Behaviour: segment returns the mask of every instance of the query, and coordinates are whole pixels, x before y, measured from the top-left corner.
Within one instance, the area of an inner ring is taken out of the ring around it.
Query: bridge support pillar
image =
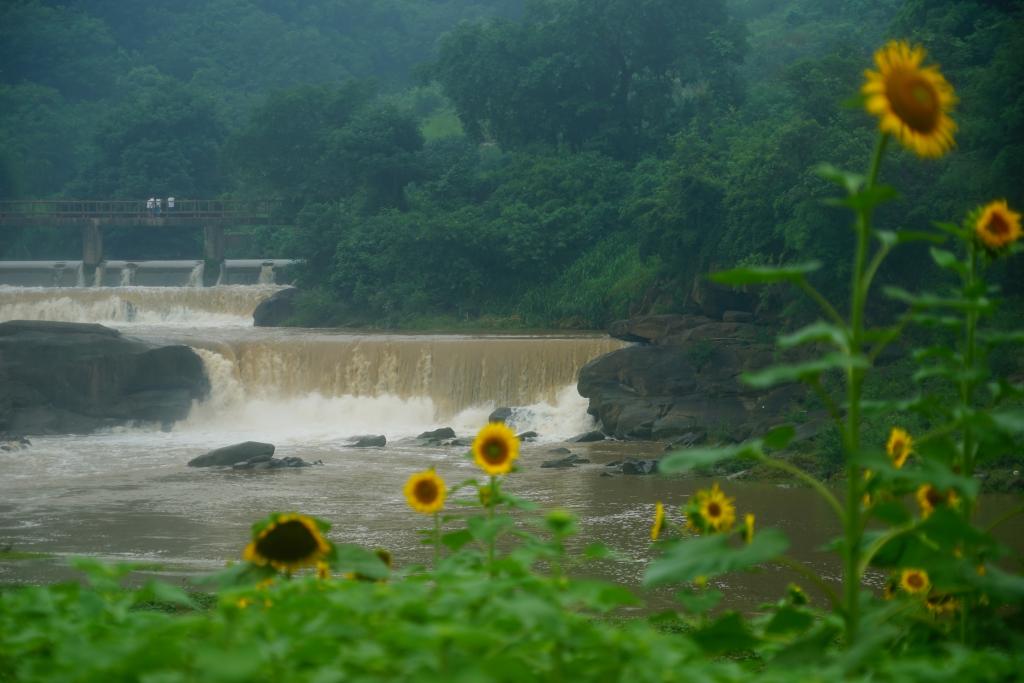
[[[82,227],[82,241],[83,245],[82,258],[83,281],[87,283],[93,283],[96,268],[103,260],[103,238],[101,225],[99,219],[92,219]]]
[[[223,226],[219,225],[204,226],[204,263],[203,282],[204,286],[216,285],[220,277],[225,257],[225,236]]]

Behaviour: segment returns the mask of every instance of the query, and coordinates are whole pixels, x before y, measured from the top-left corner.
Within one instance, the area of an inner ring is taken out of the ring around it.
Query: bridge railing
[[[247,220],[262,222],[268,221],[277,202],[273,200],[233,200],[175,199],[174,207],[169,207],[165,197],[160,208],[147,208],[147,200],[17,200],[0,201],[0,222],[13,223],[20,221],[42,222],[46,220],[127,219],[175,218],[183,220],[218,222],[243,222]]]

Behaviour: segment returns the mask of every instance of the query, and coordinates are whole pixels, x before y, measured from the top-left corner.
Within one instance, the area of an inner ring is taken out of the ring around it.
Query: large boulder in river
[[[253,311],[253,323],[255,327],[275,327],[280,326],[295,315],[295,300],[299,292],[297,288],[289,287],[278,291],[263,301]]]
[[[386,437],[383,435],[360,435],[351,438],[349,445],[350,447],[359,448],[384,447],[387,441]]]
[[[766,328],[743,322],[719,322],[697,315],[646,316],[614,323],[610,332],[619,338],[642,342],[599,357],[583,367],[578,375],[578,392],[590,399],[588,411],[600,420],[602,432],[617,438],[671,440],[687,434],[705,433],[717,440],[741,440],[753,432],[775,424],[803,394],[799,387],[790,386],[767,391],[755,391],[739,382],[741,373],[762,368],[774,362],[773,346],[768,342],[774,335]]]
[[[268,443],[248,441],[212,450],[191,460],[187,464],[192,467],[229,466],[245,462],[253,463],[271,460],[275,450],[275,445]]]
[[[154,344],[123,336],[119,331],[99,325],[42,321],[10,321],[0,323],[0,433],[21,434],[87,433],[103,427],[146,422],[169,424],[187,417],[193,400],[203,398],[210,389],[201,358],[187,346]]]

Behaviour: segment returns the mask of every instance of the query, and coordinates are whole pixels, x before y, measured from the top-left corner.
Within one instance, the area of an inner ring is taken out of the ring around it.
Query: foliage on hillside
[[[691,307],[694,280],[711,269],[813,256],[827,263],[819,285],[828,293],[849,274],[843,257],[853,240],[842,213],[822,204],[827,184],[807,169],[825,156],[841,165],[868,153],[872,122],[839,105],[882,37],[906,37],[925,44],[961,95],[957,152],[922,166],[899,155],[889,172],[915,200],[887,206],[884,217],[912,230],[927,227],[930,215],[998,195],[1020,205],[1024,181],[1024,3],[939,0],[674,0],[476,0],[282,3],[251,0],[146,3],[142,8],[101,0],[61,3],[19,0],[0,8],[0,197],[260,196],[283,199],[279,228],[254,230],[236,255],[304,258],[305,322],[410,325],[420,319],[591,327],[634,312]],[[74,257],[53,231],[7,231],[0,238],[0,254],[8,258]],[[903,253],[886,265],[885,276],[911,286],[936,276],[923,249]],[[112,257],[139,258],[170,250],[137,235],[120,235],[109,243]],[[1002,275],[1013,293],[1022,281]],[[768,296],[763,300],[774,309],[786,304]]]

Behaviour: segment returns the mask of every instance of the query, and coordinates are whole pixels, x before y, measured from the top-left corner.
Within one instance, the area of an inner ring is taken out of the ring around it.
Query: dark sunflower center
[[[414,496],[420,503],[427,504],[432,504],[437,500],[439,492],[437,485],[433,480],[425,479],[417,482],[414,488]]]
[[[995,236],[1003,237],[1010,233],[1010,226],[1003,216],[997,213],[993,213],[986,227],[987,232]]]
[[[894,112],[903,123],[913,130],[920,133],[929,133],[935,130],[940,118],[941,109],[938,94],[931,83],[914,72],[902,72],[898,71],[890,75],[886,82],[886,96],[890,103]]]
[[[922,588],[924,584],[923,577],[919,574],[910,574],[907,578],[907,583],[910,587],[914,589],[918,589]]]
[[[899,456],[903,451],[905,444],[902,440],[896,440],[893,445],[893,455]]]
[[[707,507],[707,515],[711,518],[716,518],[722,515],[722,509],[719,503],[715,502],[710,502]]]
[[[292,562],[310,557],[319,547],[316,538],[306,525],[299,521],[291,520],[277,525],[265,536],[256,543],[256,549],[259,554],[271,560],[286,562]]]
[[[934,507],[941,505],[944,501],[942,494],[934,488],[929,488],[926,494],[926,498],[931,506]]]
[[[492,439],[485,442],[481,449],[483,458],[490,464],[495,465],[504,463],[508,455],[508,450],[505,441],[501,439]]]

